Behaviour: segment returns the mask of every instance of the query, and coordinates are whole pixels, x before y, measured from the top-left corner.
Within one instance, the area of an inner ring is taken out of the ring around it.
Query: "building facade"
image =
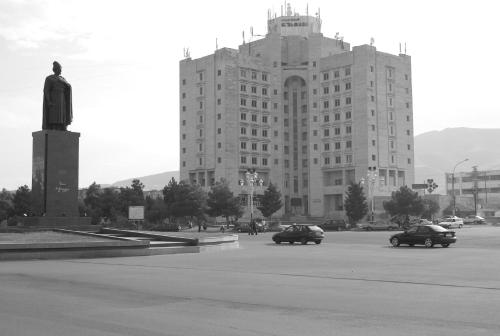
[[[283,195],[284,207],[281,212],[289,215],[328,216],[343,216],[343,197],[349,183],[367,179],[368,168],[372,167],[372,195],[386,195],[403,185],[410,185],[414,180],[413,122],[411,72],[411,58],[403,53],[397,56],[377,51],[374,46],[362,45],[353,48],[341,39],[322,36],[320,17],[293,15],[289,12],[284,16],[268,18],[268,34],[264,38],[239,45],[239,50],[224,48],[216,50],[213,54],[197,59],[186,58],[180,61],[180,177],[208,188],[222,178],[226,179],[235,193],[240,194],[241,188],[237,181],[245,178],[247,169],[255,169],[264,181],[264,188],[270,182],[277,185]]]
[[[479,208],[483,208],[500,209],[500,170],[488,170],[485,171],[458,172],[454,174],[454,183],[452,183],[453,173],[445,173],[446,185],[446,191],[447,195],[453,195],[453,191],[456,197],[464,196],[468,196],[473,199],[475,198],[476,205],[479,205]]]

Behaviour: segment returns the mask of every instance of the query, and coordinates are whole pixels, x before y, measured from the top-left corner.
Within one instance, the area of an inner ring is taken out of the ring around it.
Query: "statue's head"
[[[62,66],[56,61],[54,61],[53,64],[53,71],[56,75],[60,75],[62,70]]]

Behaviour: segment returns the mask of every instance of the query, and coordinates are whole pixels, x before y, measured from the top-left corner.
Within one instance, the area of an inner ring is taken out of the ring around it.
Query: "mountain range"
[[[473,166],[478,166],[478,171],[500,169],[500,129],[452,128],[448,128],[440,131],[431,131],[418,135],[414,138],[415,156],[415,183],[422,183],[429,179],[433,179],[439,186],[435,193],[445,193],[445,172],[452,172],[454,166],[459,162],[465,159],[470,159],[457,167],[456,172],[471,171]],[[179,181],[179,171],[170,171],[152,175],[137,177],[145,186],[145,190],[161,190],[169,182],[172,177]],[[131,185],[133,178],[114,182],[111,186],[122,187]]]

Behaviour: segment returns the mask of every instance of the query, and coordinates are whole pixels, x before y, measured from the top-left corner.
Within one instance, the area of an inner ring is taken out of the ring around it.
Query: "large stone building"
[[[219,49],[213,54],[197,59],[185,58],[180,63],[180,178],[207,187],[224,177],[236,194],[242,191],[237,181],[244,178],[247,169],[255,169],[266,185],[271,181],[282,191],[285,207],[281,210],[290,215],[339,216],[343,215],[343,200],[348,183],[366,178],[369,167],[374,167],[377,175],[371,186],[374,195],[387,195],[401,186],[413,184],[414,170],[411,59],[405,53],[397,56],[377,51],[372,45],[351,46],[340,38],[327,38],[321,32],[321,17],[301,16],[288,11],[287,16],[268,17],[268,32],[264,38],[241,44],[238,50],[226,48]]]

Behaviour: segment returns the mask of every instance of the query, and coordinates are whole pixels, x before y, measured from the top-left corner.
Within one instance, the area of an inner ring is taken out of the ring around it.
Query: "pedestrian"
[[[198,232],[201,232],[201,229],[202,225],[200,221],[198,221]]]
[[[207,224],[205,221],[203,224],[203,230],[206,231],[207,229]]]

